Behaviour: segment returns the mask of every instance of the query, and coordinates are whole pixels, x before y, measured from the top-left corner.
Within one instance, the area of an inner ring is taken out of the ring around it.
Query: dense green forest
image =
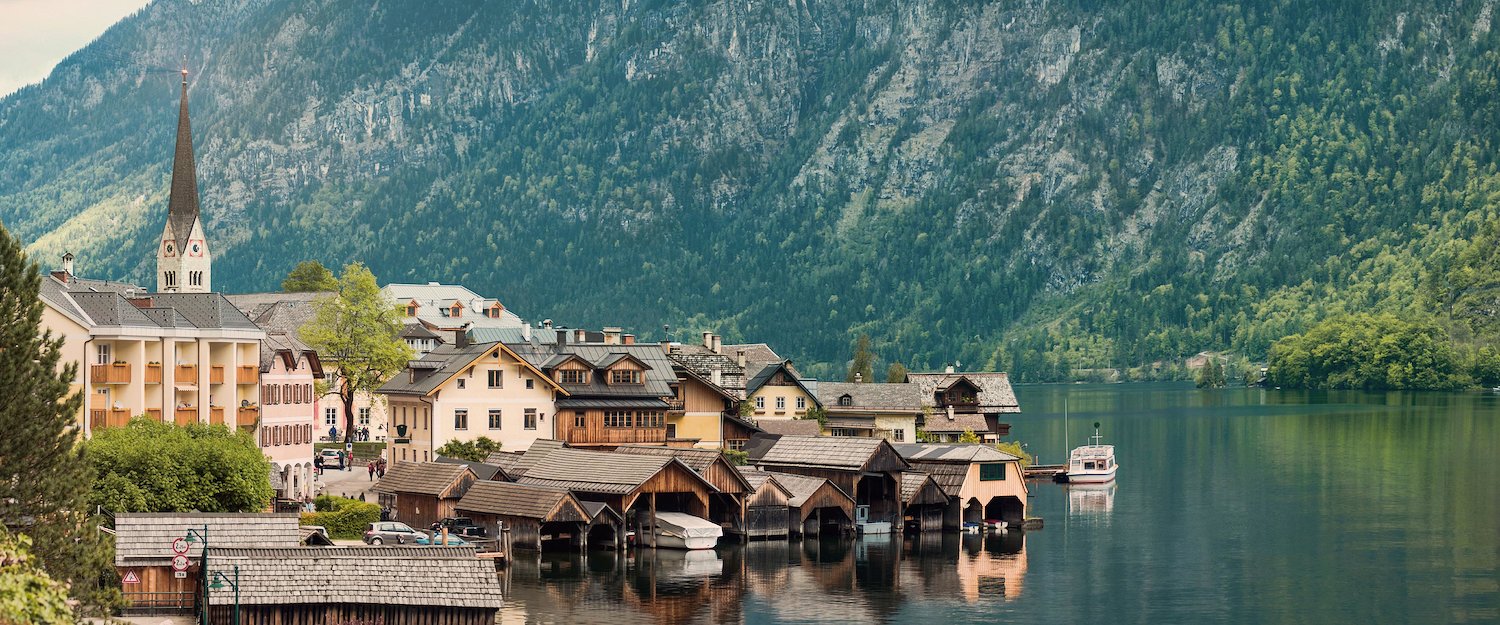
[[[498,297],[523,316],[582,325],[624,324],[648,338],[665,323],[685,337],[706,328],[733,340],[766,341],[820,378],[843,376],[855,337],[868,334],[876,372],[897,361],[916,371],[958,361],[962,367],[1008,370],[1020,381],[1099,377],[1116,368],[1133,377],[1180,376],[1182,358],[1208,349],[1263,360],[1275,341],[1348,313],[1381,313],[1468,329],[1467,317],[1494,316],[1496,261],[1475,248],[1500,211],[1495,139],[1500,128],[1500,35],[1491,28],[1494,2],[1122,1],[777,3],[385,2],[363,12],[329,0],[158,0],[64,62],[47,81],[0,100],[0,219],[45,259],[72,248],[85,275],[144,280],[164,214],[178,63],[195,71],[191,96],[203,198],[222,291],[273,289],[298,260],[365,261],[384,281],[452,281]],[[1462,345],[1493,345],[1493,334],[1463,329],[1452,336]]]

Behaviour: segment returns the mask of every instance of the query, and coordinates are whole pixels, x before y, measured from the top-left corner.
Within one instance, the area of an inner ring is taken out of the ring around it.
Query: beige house
[[[432,462],[435,450],[450,441],[473,441],[482,436],[500,442],[505,451],[525,451],[535,440],[554,438],[555,399],[568,393],[557,382],[501,343],[467,344],[462,342],[440,346],[422,358],[409,362],[408,367],[381,387],[378,392],[385,400],[392,424],[386,455],[392,461]]]
[[[1019,405],[1006,373],[1002,372],[956,372],[951,366],[943,373],[909,373],[905,381],[917,385],[924,410],[924,420],[920,424],[934,441],[957,442],[966,431],[975,433],[983,442],[995,442],[1009,434],[1008,415],[1021,413]]]
[[[805,417],[810,408],[821,407],[816,394],[792,367],[789,360],[766,365],[746,383],[746,400],[753,405],[752,417],[756,420],[772,420],[799,419]]]
[[[894,448],[912,468],[930,475],[949,498],[950,504],[944,518],[944,527],[956,528],[965,523],[980,523],[987,520],[1001,520],[1017,527],[1024,521],[1028,492],[1019,458],[983,444],[897,444]]]
[[[918,385],[905,383],[818,382],[816,388],[818,398],[826,413],[826,429],[831,436],[868,436],[882,438],[895,442],[915,441],[918,420],[922,412]]]

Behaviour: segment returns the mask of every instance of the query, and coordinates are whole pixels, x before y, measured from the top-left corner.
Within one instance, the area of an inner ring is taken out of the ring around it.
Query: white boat
[[[1075,448],[1071,452],[1067,475],[1067,482],[1076,484],[1107,483],[1115,480],[1118,467],[1113,446],[1100,444],[1099,424],[1095,423],[1096,432],[1091,438],[1093,443]]]
[[[856,507],[856,515],[855,524],[857,533],[861,535],[873,535],[890,534],[892,531],[892,526],[890,522],[886,521],[870,521],[870,505],[860,505]]]
[[[683,513],[667,512],[658,512],[656,516],[657,547],[664,548],[693,550],[698,549],[710,549],[716,546],[724,531],[720,526],[705,519]]]

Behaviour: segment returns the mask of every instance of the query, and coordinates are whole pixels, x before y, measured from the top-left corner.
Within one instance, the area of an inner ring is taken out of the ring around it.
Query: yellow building
[[[822,407],[816,395],[790,365],[790,360],[766,365],[746,382],[746,400],[753,405],[753,416],[755,420],[787,420],[805,418],[809,409]]]
[[[916,384],[901,383],[818,382],[816,391],[826,413],[827,429],[832,436],[863,436],[884,438],[893,442],[915,441],[918,418],[922,415],[920,391]]]

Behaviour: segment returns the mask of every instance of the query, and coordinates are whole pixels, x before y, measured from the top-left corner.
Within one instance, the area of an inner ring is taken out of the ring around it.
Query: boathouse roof
[[[115,516],[115,566],[168,566],[175,554],[172,548],[173,539],[185,537],[189,528],[202,533],[205,527],[213,545],[229,547],[296,547],[301,539],[298,529],[299,514],[235,513],[120,513]],[[203,542],[196,541],[189,544],[187,555],[194,559],[200,556]]]
[[[209,549],[207,569],[227,575],[238,566],[239,605],[355,604],[495,609],[502,607],[501,588],[491,562],[477,558],[472,547],[228,548],[214,547]],[[229,605],[236,600],[235,592],[209,592],[209,605]]]

